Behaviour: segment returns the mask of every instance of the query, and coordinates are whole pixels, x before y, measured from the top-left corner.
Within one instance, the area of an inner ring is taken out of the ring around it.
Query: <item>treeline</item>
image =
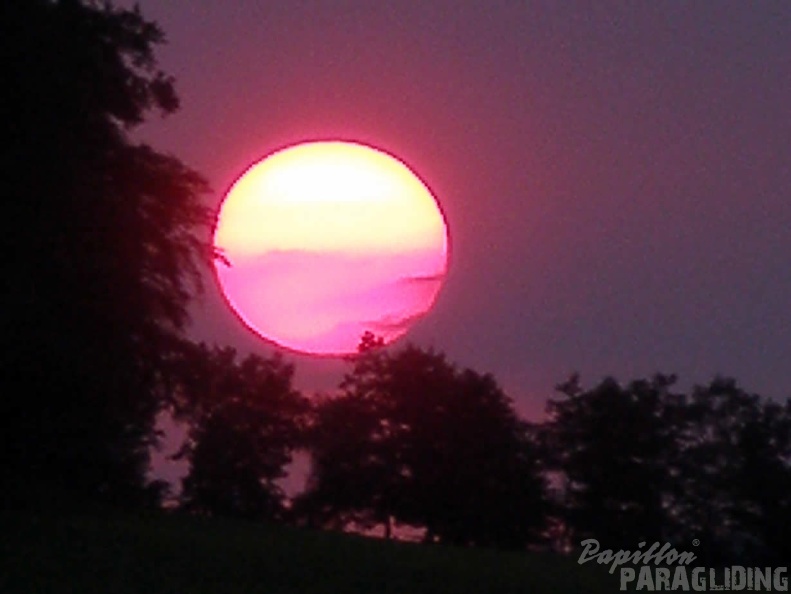
[[[239,357],[232,349],[192,344],[183,338],[191,301],[201,293],[201,277],[216,256],[209,241],[215,214],[206,206],[210,189],[202,177],[177,159],[135,141],[130,133],[154,111],[169,114],[179,107],[172,78],[158,69],[153,49],[165,39],[161,30],[138,11],[78,0],[28,0],[3,3],[0,36],[4,40],[2,100],[7,117],[2,118],[5,171],[4,289],[0,296],[0,341],[4,355],[0,386],[0,505],[5,509],[158,505],[164,485],[146,481],[150,449],[159,442],[154,420],[167,409],[191,427],[181,457],[192,463],[179,503],[188,511],[290,521],[313,526],[416,526],[425,530],[425,541],[490,547],[567,546],[591,535],[610,547],[634,547],[639,541],[667,540],[688,548],[692,539],[700,540],[699,553],[713,559],[789,559],[790,497],[789,406],[746,393],[731,380],[717,379],[686,394],[677,391],[672,377],[660,376],[625,384],[610,380],[585,388],[574,378],[562,385],[542,424],[523,421],[493,377],[454,365],[441,354],[413,346],[391,351],[368,335],[337,393],[312,402],[293,389],[293,367],[281,358]],[[308,449],[314,462],[307,490],[291,502],[277,486],[295,451]]]
[[[177,392],[176,409],[191,428],[184,454],[191,462],[180,503],[191,511],[288,521],[316,527],[383,527],[386,536],[398,525],[422,528],[425,542],[516,549],[539,547],[563,551],[589,537],[609,548],[636,549],[638,543],[668,542],[691,551],[709,562],[781,561],[791,553],[786,539],[791,523],[791,399],[783,405],[744,391],[732,379],[718,378],[685,394],[675,389],[675,377],[662,375],[623,384],[609,378],[586,390],[575,376],[559,386],[543,423],[528,423],[517,415],[512,402],[492,376],[455,366],[440,353],[411,346],[392,351],[367,334],[336,394],[310,402],[291,387],[293,369],[277,356],[269,360],[252,354],[239,361],[231,350],[196,346],[189,352],[188,380]],[[297,448],[310,452],[311,472],[305,492],[288,501],[278,485]]]

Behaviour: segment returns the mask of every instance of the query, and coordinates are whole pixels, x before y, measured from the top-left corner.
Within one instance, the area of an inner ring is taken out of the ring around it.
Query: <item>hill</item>
[[[177,594],[223,593],[312,594],[420,594],[437,593],[460,594],[611,592],[617,590],[617,582],[600,567],[580,567],[575,561],[546,554],[507,553],[382,541],[349,535],[215,519],[163,515],[133,516],[113,514],[51,516],[26,514],[0,514],[0,591],[6,594],[50,593]]]

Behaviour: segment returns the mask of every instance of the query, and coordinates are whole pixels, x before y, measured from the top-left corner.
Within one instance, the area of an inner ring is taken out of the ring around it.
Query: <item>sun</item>
[[[354,352],[366,330],[390,342],[400,337],[433,306],[446,274],[448,263],[448,228],[436,200],[426,184],[408,166],[394,156],[364,144],[341,141],[321,141],[298,144],[279,150],[251,166],[231,187],[220,208],[213,242],[225,257],[215,263],[216,276],[227,301],[242,321],[260,336],[289,349],[314,354],[345,354]]]

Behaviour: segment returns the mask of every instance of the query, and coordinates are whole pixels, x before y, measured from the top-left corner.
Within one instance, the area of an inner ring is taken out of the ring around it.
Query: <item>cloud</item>
[[[398,280],[399,283],[408,284],[432,284],[441,283],[445,277],[444,271],[443,273],[428,275],[420,275],[404,277]]]
[[[387,252],[367,254],[289,250],[271,252],[253,257],[237,258],[230,268],[222,266],[217,267],[218,276],[233,306],[246,322],[268,337],[292,347],[321,348],[331,343],[351,343],[351,349],[356,348],[360,335],[368,329],[390,340],[404,333],[412,322],[431,308],[444,276],[445,258],[429,251],[419,250],[402,253]]]
[[[375,335],[384,336],[399,336],[407,331],[411,325],[421,318],[427,313],[428,309],[404,316],[395,316],[387,315],[373,321],[362,322],[362,325],[370,329]]]

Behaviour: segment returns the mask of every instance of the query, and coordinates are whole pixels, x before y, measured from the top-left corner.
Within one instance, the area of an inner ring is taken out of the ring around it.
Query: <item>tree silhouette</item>
[[[2,385],[0,449],[8,487],[0,496],[7,505],[31,500],[35,492],[51,500],[53,489],[76,500],[104,497],[117,501],[142,499],[148,447],[155,441],[153,425],[167,368],[163,363],[179,344],[189,298],[200,289],[200,268],[211,256],[208,233],[213,216],[200,200],[208,190],[205,180],[179,161],[130,140],[128,133],[154,109],[168,114],[178,107],[172,79],[157,69],[153,50],[164,38],[156,25],[144,19],[138,11],[73,0],[4,2],[1,34],[4,41],[3,105],[12,112],[3,118],[3,141],[8,157],[5,170],[6,230],[2,235],[7,283],[0,309],[0,332],[7,359]]]
[[[666,539],[674,523],[665,506],[671,494],[676,457],[677,415],[683,398],[670,390],[676,379],[671,376],[658,375],[649,380],[636,380],[624,387],[610,377],[591,390],[583,390],[576,375],[557,388],[562,398],[549,401],[549,419],[541,428],[547,468],[561,476],[562,519],[577,535],[577,541],[590,537],[598,538],[608,548],[633,548],[641,541],[652,543]]]
[[[309,410],[308,401],[292,387],[293,368],[277,355],[267,359],[252,354],[238,361],[233,348],[210,348],[200,345],[193,348],[185,362],[181,385],[178,391],[178,416],[190,424],[187,442],[178,456],[190,460],[190,471],[183,481],[182,505],[187,509],[211,514],[273,519],[282,517],[284,494],[276,482],[286,476],[286,466],[291,462],[293,449],[299,445],[306,414]]]
[[[609,378],[590,390],[581,389],[577,376],[557,388],[564,398],[549,401],[550,418],[541,429],[546,468],[560,473],[560,513],[563,523],[575,533],[575,542],[588,537],[597,538],[606,547],[632,549],[640,542],[668,542],[690,548],[694,539],[701,543],[694,552],[704,563],[776,563],[789,559],[786,533],[791,524],[791,401],[780,404],[743,391],[731,378],[716,378],[706,386],[696,386],[689,395],[672,391],[676,377],[659,375],[649,380],[636,380],[624,386]]]
[[[387,538],[391,537],[392,519],[396,512],[396,501],[401,495],[403,477],[393,471],[396,464],[389,413],[390,404],[383,391],[383,380],[389,372],[389,359],[382,349],[384,342],[368,333],[362,339],[359,356],[353,359],[353,371],[345,377],[341,385],[342,397],[321,398],[315,405],[313,425],[309,433],[308,440],[312,463],[307,492],[297,499],[296,508],[297,514],[307,516],[311,524],[344,526],[352,522],[368,529],[378,524],[384,526]]]
[[[465,369],[456,373],[453,389],[443,393],[447,400],[433,410],[434,417],[414,417],[412,444],[410,455],[415,477],[409,500],[417,503],[411,520],[427,527],[429,540],[433,537],[442,542],[503,548],[523,548],[526,544],[540,542],[546,514],[545,486],[539,472],[536,448],[531,439],[531,427],[518,418],[509,399],[491,376]]]
[[[740,436],[740,447],[743,463],[736,485],[742,489],[741,495],[747,502],[746,508],[753,508],[759,510],[748,525],[759,536],[761,547],[755,556],[776,565],[791,559],[791,544],[787,536],[791,533],[791,399],[787,399],[783,405],[777,403],[764,401],[755,420],[744,427]]]
[[[446,361],[444,355],[410,346],[390,354],[371,335],[364,336],[360,353],[353,361],[353,368],[341,384],[341,395],[319,404],[311,444],[313,472],[310,488],[299,504],[321,514],[322,520],[350,518],[383,524],[388,536],[392,521],[425,527],[427,540],[458,544],[520,548],[535,537],[544,516],[543,482],[538,475],[526,425],[519,420],[508,399],[491,376],[457,368]]]
[[[699,539],[703,544],[698,554],[712,562],[779,562],[789,559],[788,530],[791,525],[791,400],[782,405],[743,390],[731,378],[716,378],[707,385],[694,387],[686,409],[680,441],[680,468],[678,496],[674,500],[674,510],[685,532],[684,540]]]

